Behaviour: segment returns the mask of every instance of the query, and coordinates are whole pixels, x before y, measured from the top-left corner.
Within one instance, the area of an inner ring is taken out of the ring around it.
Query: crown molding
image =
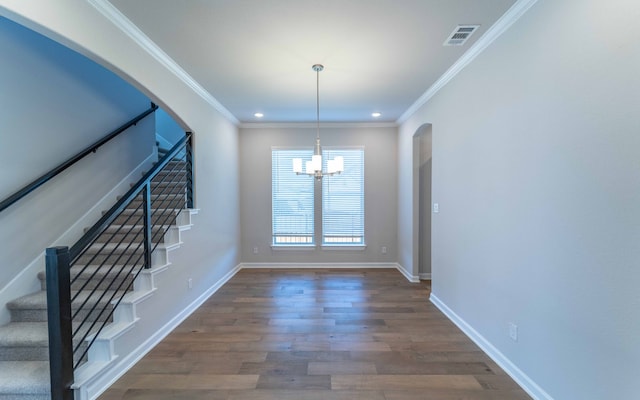
[[[247,123],[239,123],[239,129],[283,129],[287,128],[308,129],[316,129],[318,123],[314,122],[251,122]],[[320,129],[331,128],[397,128],[398,124],[394,122],[329,122],[320,124]]]
[[[479,55],[537,2],[537,0],[518,0],[514,5],[487,30],[455,63],[415,102],[395,121],[399,125],[405,122],[419,109],[423,106],[442,88]]]
[[[197,94],[230,121],[236,125],[240,124],[238,119],[216,99],[170,57],[114,6],[108,0],[86,0],[91,5],[143,49],[178,78],[182,81]]]

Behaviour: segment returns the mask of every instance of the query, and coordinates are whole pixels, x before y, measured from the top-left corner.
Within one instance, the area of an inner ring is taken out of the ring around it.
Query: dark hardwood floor
[[[100,400],[140,399],[275,400],[512,400],[531,399],[526,393],[434,306],[428,300],[430,286],[428,282],[410,284],[397,270],[242,270],[101,396]]]

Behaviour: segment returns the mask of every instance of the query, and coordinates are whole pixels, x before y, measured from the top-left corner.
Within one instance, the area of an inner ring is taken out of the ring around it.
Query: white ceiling
[[[314,63],[324,64],[325,70],[320,73],[320,119],[324,122],[350,122],[395,121],[501,16],[514,4],[514,0],[183,0],[109,0],[112,4],[241,122],[308,122],[316,119],[316,74],[311,68]],[[458,24],[481,24],[480,28],[463,47],[443,47],[443,42]],[[370,114],[376,110],[383,116],[374,120]],[[266,115],[261,120],[254,117],[254,112],[262,112]]]

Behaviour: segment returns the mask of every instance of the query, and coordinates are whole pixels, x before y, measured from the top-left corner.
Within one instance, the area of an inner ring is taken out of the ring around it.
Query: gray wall
[[[241,128],[240,133],[240,163],[242,252],[240,260],[244,263],[313,263],[334,262],[351,263],[374,262],[388,263],[397,261],[396,211],[397,194],[396,189],[397,169],[397,131],[396,127],[353,126],[321,128],[321,145],[326,146],[364,146],[365,157],[365,241],[367,246],[365,250],[279,250],[272,250],[271,199],[271,146],[313,147],[317,129],[307,126],[288,126],[264,127],[260,128]],[[381,252],[381,246],[387,246],[387,255]],[[253,254],[253,247],[258,247],[258,254]]]
[[[480,336],[529,380],[525,382],[556,399],[633,399],[640,393],[640,193],[640,55],[636,25],[640,14],[640,2],[627,0],[586,0],[540,1],[400,128],[399,202],[400,244],[411,232],[411,218],[402,210],[411,209],[411,138],[423,123],[433,123],[433,201],[440,204],[440,214],[433,214],[433,293],[473,334]],[[519,325],[518,341],[509,339],[508,322]],[[411,246],[400,248],[400,259],[410,263]]]
[[[116,75],[83,56],[9,20],[0,17],[0,54],[4,55],[0,64],[0,177],[0,200],[5,198],[148,108],[149,99]],[[22,280],[22,290],[39,290],[36,274],[43,264],[27,272],[26,268],[41,259],[45,248],[54,244],[70,245],[82,235],[84,227],[89,226],[99,218],[102,209],[90,210],[124,179],[153,154],[154,117],[150,116],[68,170],[18,203],[0,213],[0,253],[3,259],[0,277],[1,322],[6,322],[7,314],[3,303],[15,295],[6,286],[15,279]],[[115,202],[117,193],[110,193],[104,204],[107,208]],[[84,224],[71,229],[81,219]],[[130,182],[124,182],[124,191]]]

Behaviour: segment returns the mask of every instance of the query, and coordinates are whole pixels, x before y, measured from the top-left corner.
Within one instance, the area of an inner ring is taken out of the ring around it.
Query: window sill
[[[366,245],[322,245],[321,248],[324,252],[325,250],[329,251],[363,251],[366,249]]]
[[[309,244],[311,245],[271,245],[271,249],[274,251],[311,251],[316,249],[315,245]]]

